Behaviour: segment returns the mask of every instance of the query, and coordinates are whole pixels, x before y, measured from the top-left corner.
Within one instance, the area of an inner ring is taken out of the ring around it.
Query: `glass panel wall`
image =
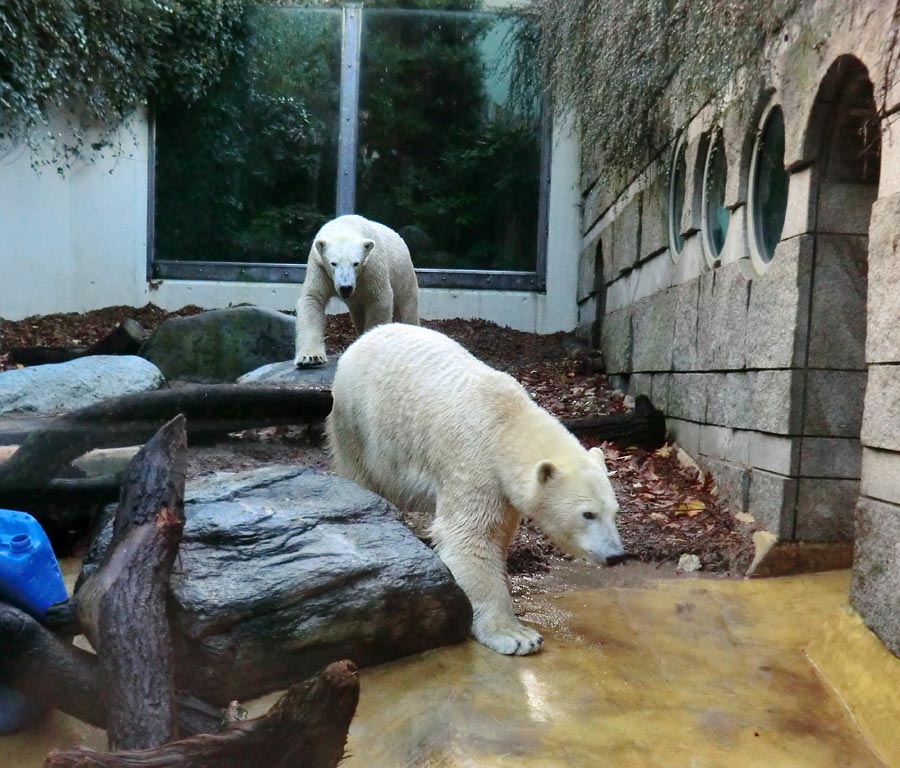
[[[272,263],[305,263],[313,235],[323,223],[334,216],[341,42],[341,11],[260,7],[250,17],[248,50],[210,94],[194,106],[173,105],[156,110],[155,259]]]
[[[422,11],[370,10],[364,15],[357,191],[357,212],[395,227],[409,243],[417,267],[463,269],[534,270],[536,257],[540,159],[540,116],[537,98],[517,103],[511,91],[511,68],[515,54],[514,21],[484,14]]]
[[[540,91],[527,48],[535,40],[522,19],[470,10],[475,3],[413,2],[414,9],[381,2],[364,4],[360,61],[342,61],[341,6],[330,2],[327,7],[259,6],[250,17],[248,50],[216,88],[196,106],[164,106],[155,113],[156,149],[154,275],[165,277],[283,280],[303,279],[295,269],[305,262],[312,236],[336,211],[342,68],[359,65],[361,91],[353,109],[357,131],[354,211],[397,229],[409,243],[416,266],[446,276],[424,275],[425,284],[478,286],[476,271],[498,270],[516,272],[505,283],[494,276],[490,287],[541,288],[540,230],[547,183],[541,172],[543,143]],[[188,262],[203,265],[202,274],[191,274]]]

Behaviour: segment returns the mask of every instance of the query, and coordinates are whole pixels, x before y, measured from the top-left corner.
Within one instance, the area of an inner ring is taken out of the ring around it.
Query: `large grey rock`
[[[390,503],[350,482],[296,467],[276,467],[230,475],[217,475],[189,484],[186,494],[184,536],[170,582],[172,623],[179,685],[216,704],[252,697],[307,677],[332,661],[347,658],[364,667],[467,638],[471,622],[471,605],[442,562],[398,520]],[[85,574],[95,569],[109,540],[110,519],[103,536],[98,537],[85,560]]]
[[[612,224],[613,235],[612,271],[609,277],[611,278],[626,271],[634,266],[638,259],[640,243],[641,201],[642,195],[639,193],[632,198],[619,212]]]
[[[900,507],[866,498],[861,498],[857,508],[855,530],[855,548],[850,598],[853,605],[868,625],[894,654],[900,655]]]
[[[805,477],[852,479],[859,479],[861,474],[862,448],[858,437],[837,438],[815,437],[804,437],[802,441],[800,461],[800,474]]]
[[[276,386],[299,389],[320,388],[330,388],[335,374],[338,358],[334,357],[322,365],[298,369],[294,364],[292,360],[268,364],[243,375],[237,380],[237,384]]]
[[[285,314],[257,307],[246,306],[209,311],[189,317],[171,318],[160,325],[141,350],[141,355],[157,365],[168,378],[194,382],[233,382],[239,377],[264,365],[293,358],[295,341],[295,319]]]
[[[90,356],[63,363],[34,366],[0,373],[0,415],[53,415],[92,405],[106,399],[155,390],[165,386],[165,377],[155,365],[137,356]]]

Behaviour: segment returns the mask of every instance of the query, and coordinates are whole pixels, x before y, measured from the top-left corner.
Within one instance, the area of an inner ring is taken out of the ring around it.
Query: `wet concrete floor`
[[[566,590],[558,590],[545,578],[540,589],[518,588],[523,616],[543,630],[546,645],[540,654],[523,658],[502,657],[471,641],[361,672],[361,701],[349,735],[347,768],[489,768],[497,765],[542,768],[864,768],[883,765],[837,696],[820,677],[803,651],[834,610],[846,605],[850,574],[843,572],[757,581],[663,578],[647,567],[636,576],[622,570],[613,585],[589,589],[570,573]],[[103,749],[103,733],[54,712],[33,730],[0,738],[0,767],[37,768],[48,749],[81,743]],[[267,697],[251,706],[252,715],[264,712],[275,697]]]
[[[505,766],[528,768],[681,768],[859,768],[882,765],[837,697],[822,681],[802,650],[836,608],[846,603],[850,576],[840,572],[802,577],[753,581],[666,579],[625,587],[526,596],[527,617],[544,631],[544,651],[527,658],[503,658],[472,642],[362,672],[361,703],[351,729],[347,768],[459,768]]]

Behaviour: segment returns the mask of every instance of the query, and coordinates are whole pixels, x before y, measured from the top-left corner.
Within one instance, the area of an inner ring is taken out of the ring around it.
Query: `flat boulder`
[[[236,383],[243,385],[258,385],[275,386],[298,389],[323,388],[330,389],[335,374],[338,358],[331,358],[326,364],[297,369],[292,360],[273,363],[263,366],[240,377]]]
[[[51,416],[78,409],[112,398],[155,390],[165,386],[166,380],[159,368],[141,357],[95,355],[56,364],[37,365],[0,373],[0,415],[17,416]]]
[[[278,466],[234,474],[218,474],[187,484],[185,507],[186,526],[178,558],[170,580],[172,628],[179,688],[220,706],[234,699],[245,700],[311,676],[329,663],[346,657],[365,667],[466,639],[471,625],[471,605],[440,559],[396,519],[396,510],[388,502],[348,481],[297,467]],[[81,581],[98,567],[111,536],[111,515],[85,558]]]
[[[252,306],[207,311],[193,316],[170,318],[162,323],[141,348],[141,355],[158,366],[168,379],[202,383],[232,383],[244,374],[267,364],[284,360],[294,355],[295,335],[295,319],[283,313]]]

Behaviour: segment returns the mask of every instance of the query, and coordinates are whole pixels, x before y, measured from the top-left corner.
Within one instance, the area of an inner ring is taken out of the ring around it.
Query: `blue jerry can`
[[[49,605],[66,600],[68,596],[57,561],[49,541],[41,526],[32,516],[22,512],[0,509],[0,600],[21,609],[41,621]],[[0,685],[0,733],[16,731],[33,723],[43,712],[41,707],[10,688]]]

